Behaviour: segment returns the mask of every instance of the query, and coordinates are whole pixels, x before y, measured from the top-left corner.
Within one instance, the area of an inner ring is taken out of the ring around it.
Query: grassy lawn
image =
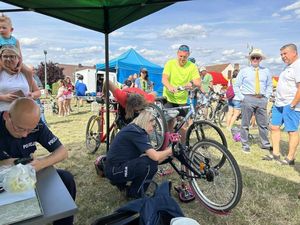
[[[232,211],[229,215],[225,216],[216,215],[206,210],[197,200],[190,203],[179,203],[186,216],[196,219],[202,225],[300,225],[300,199],[297,198],[297,194],[300,190],[299,180],[300,166],[300,155],[297,156],[295,167],[286,166],[282,166],[274,162],[267,162],[260,159],[268,152],[259,148],[259,140],[255,139],[252,144],[250,154],[246,154],[242,152],[240,143],[233,142],[228,131],[224,130],[229,146],[230,150],[239,164],[243,178],[243,194],[240,203]],[[60,117],[46,113],[47,120],[51,129],[60,139],[69,151],[69,159],[57,165],[58,167],[66,169],[73,173],[77,186],[77,196],[76,203],[80,209],[76,215],[75,225],[81,225],[90,224],[96,216],[103,216],[111,213],[126,202],[125,197],[113,186],[104,178],[99,178],[96,174],[94,167],[94,161],[97,156],[105,152],[105,144],[101,144],[100,148],[95,155],[88,155],[85,149],[85,134],[86,124],[90,116],[94,114],[90,109],[89,105],[78,109],[74,107],[74,111],[70,116],[64,117]],[[180,181],[177,174],[173,173],[172,175],[161,177],[155,177],[159,181],[165,179],[172,180],[173,184]],[[282,149],[287,151],[287,134],[282,135]],[[45,150],[39,149],[38,154],[46,154]],[[177,195],[173,189],[172,193],[175,199],[178,200]],[[254,129],[251,133],[258,133]]]

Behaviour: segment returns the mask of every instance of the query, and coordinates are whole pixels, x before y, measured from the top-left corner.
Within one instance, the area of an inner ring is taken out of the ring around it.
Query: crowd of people
[[[270,143],[267,110],[267,105],[272,92],[272,77],[269,69],[260,65],[261,61],[265,59],[262,50],[254,48],[248,55],[250,65],[238,71],[234,71],[228,86],[232,86],[234,97],[228,100],[229,109],[227,123],[228,129],[232,127],[240,113],[242,114],[241,129],[241,148],[243,152],[250,153],[249,134],[250,123],[253,115],[256,119],[262,149],[266,149],[271,153],[263,158],[264,160],[277,161],[284,165],[294,165],[296,152],[299,142],[299,136],[298,132],[300,117],[300,62],[295,44],[286,44],[280,50],[282,59],[286,67],[279,77],[274,106],[272,110],[271,133],[271,141]],[[19,42],[12,35],[12,24],[8,16],[2,15],[0,19],[0,84],[0,165],[12,165],[16,158],[26,157],[35,152],[37,142],[50,152],[48,156],[34,158],[31,164],[37,171],[66,159],[68,154],[67,150],[56,136],[49,129],[40,117],[40,109],[34,101],[40,97],[41,93],[36,82],[34,82],[32,69],[22,63],[22,56]],[[164,151],[155,151],[149,142],[149,134],[153,131],[154,121],[153,112],[145,107],[156,99],[153,90],[154,83],[150,81],[147,68],[141,68],[139,75],[130,75],[121,88],[109,81],[108,88],[124,109],[124,118],[128,125],[121,129],[111,144],[106,160],[105,174],[108,179],[121,190],[125,189],[128,197],[137,198],[141,196],[142,190],[147,191],[148,185],[145,180],[151,180],[157,171],[157,164],[173,154],[170,146]],[[169,108],[186,105],[188,97],[188,89],[198,87],[205,100],[209,92],[213,87],[213,79],[204,66],[199,67],[189,59],[190,55],[190,47],[182,44],[177,50],[177,57],[166,62],[162,75],[163,95],[166,99],[164,107]],[[75,89],[76,96],[85,96],[86,86],[83,82],[83,77],[79,76],[74,88],[69,76],[59,82],[59,87],[56,97],[59,107],[59,116],[69,115],[72,109],[70,103]],[[289,144],[288,155],[280,161],[280,127],[283,123],[289,136]],[[59,174],[74,200],[76,196],[76,185],[73,177],[69,172],[57,169]],[[55,222],[54,224],[73,224],[73,216]],[[173,130],[175,120],[170,120],[168,126],[169,131]],[[187,127],[183,127],[181,132],[183,138]],[[179,115],[184,116],[187,111],[181,110]],[[104,87],[102,91],[106,93],[105,82],[101,81]],[[186,90],[178,90],[178,86],[183,86]],[[22,146],[27,146],[24,150]]]

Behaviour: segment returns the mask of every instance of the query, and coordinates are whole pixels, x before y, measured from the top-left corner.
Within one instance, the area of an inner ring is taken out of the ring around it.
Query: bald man
[[[38,171],[62,161],[68,157],[68,152],[59,140],[40,119],[40,110],[38,105],[30,98],[19,98],[13,101],[8,111],[0,112],[0,166],[5,165],[14,165],[14,161],[19,158],[29,157],[33,153],[36,151],[36,142],[40,143],[44,148],[48,150],[50,154],[38,158],[34,158],[30,164]],[[76,188],[73,176],[67,171],[57,169],[57,171],[72,197],[75,201],[76,192]],[[55,225],[73,225],[73,217],[67,217],[52,223]]]

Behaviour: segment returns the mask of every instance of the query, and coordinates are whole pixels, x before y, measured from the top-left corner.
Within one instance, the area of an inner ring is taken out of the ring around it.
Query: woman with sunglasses
[[[240,70],[237,77],[236,81],[233,85],[235,95],[241,100],[242,125],[241,130],[241,135],[242,151],[245,153],[250,153],[250,147],[248,142],[250,122],[253,113],[257,122],[261,144],[261,149],[271,150],[272,148],[268,136],[268,125],[267,108],[268,100],[272,93],[272,76],[268,68],[262,67],[260,64],[265,57],[263,54],[261,49],[254,48],[249,55],[250,65],[247,67]]]
[[[112,184],[117,186],[119,190],[126,190],[126,196],[130,198],[137,198],[141,197],[142,191],[146,191],[149,184],[146,180],[151,180],[157,171],[158,163],[164,160],[168,157],[172,155],[172,148],[167,148],[163,151],[156,151],[150,143],[149,135],[154,131],[155,119],[153,115],[153,111],[150,109],[145,109],[139,113],[139,115],[128,125],[121,130],[116,136],[110,146],[105,163],[105,176],[110,180]],[[126,184],[131,181],[130,185]]]
[[[38,87],[33,79],[33,75],[31,72],[27,74],[23,74],[22,72],[15,72],[18,65],[21,59],[21,54],[19,50],[15,46],[11,45],[4,45],[0,50],[0,63],[1,67],[0,72],[0,111],[7,111],[14,100],[20,97],[30,97],[36,99],[40,97],[41,93]]]

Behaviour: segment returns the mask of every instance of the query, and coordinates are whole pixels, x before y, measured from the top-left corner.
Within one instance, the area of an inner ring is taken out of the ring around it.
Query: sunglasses
[[[190,51],[188,46],[186,45],[181,45],[178,50],[180,51],[189,52]]]
[[[259,56],[251,56],[251,60],[260,60],[262,58]]]

